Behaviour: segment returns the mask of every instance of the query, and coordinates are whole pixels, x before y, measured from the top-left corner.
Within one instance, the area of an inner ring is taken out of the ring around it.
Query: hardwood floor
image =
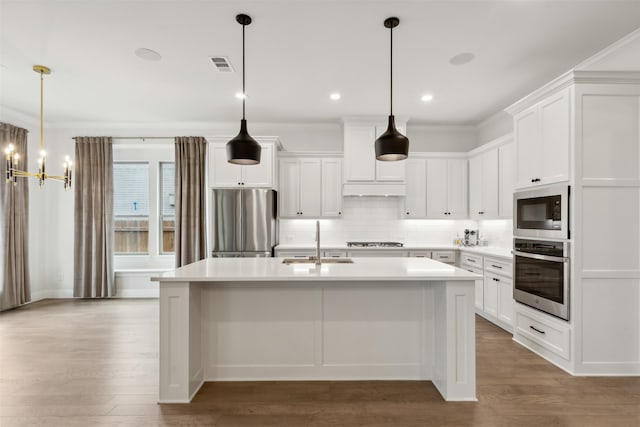
[[[640,426],[640,377],[572,377],[513,342],[510,334],[477,317],[477,374],[478,402],[445,403],[429,381],[324,382],[260,382],[206,383],[191,405],[156,405],[158,375],[158,300],[48,300],[0,314],[0,426],[32,425],[53,426],[152,426],[156,425],[277,426]]]

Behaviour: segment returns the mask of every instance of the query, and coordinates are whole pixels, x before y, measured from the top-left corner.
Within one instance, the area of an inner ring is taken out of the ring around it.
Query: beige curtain
[[[113,209],[113,161],[111,137],[77,137],[75,148],[75,162],[74,185],[75,189],[74,236],[74,297],[88,298],[111,297],[116,294],[113,266],[113,242],[114,238]]]
[[[175,169],[176,173],[175,186],[175,215],[176,219],[175,234],[175,240],[176,268],[206,258],[206,252],[206,186],[206,140],[202,137],[175,137]]]
[[[0,123],[0,151],[3,155],[0,167],[0,311],[16,307],[31,300],[30,291],[28,260],[28,178],[18,178],[16,184],[6,183],[6,164],[4,150],[9,144],[13,144],[19,154],[21,169],[28,165],[27,158],[27,130],[8,124]]]

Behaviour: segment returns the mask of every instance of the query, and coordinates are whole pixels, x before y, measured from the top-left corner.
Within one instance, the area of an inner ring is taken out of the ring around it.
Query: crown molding
[[[508,114],[515,115],[553,94],[559,91],[575,84],[640,84],[640,72],[632,71],[599,71],[571,70],[544,85],[505,109]]]

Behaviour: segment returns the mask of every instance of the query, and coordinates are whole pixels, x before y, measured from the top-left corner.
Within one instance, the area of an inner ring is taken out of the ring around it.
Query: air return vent
[[[221,72],[234,72],[234,70],[229,61],[227,57],[223,57],[217,56],[219,57],[212,57],[210,58],[213,63],[218,71]]]

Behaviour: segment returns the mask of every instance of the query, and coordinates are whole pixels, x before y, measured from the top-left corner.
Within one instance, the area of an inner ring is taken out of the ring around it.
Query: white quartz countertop
[[[352,264],[324,264],[318,268],[313,264],[283,264],[283,258],[209,258],[154,277],[150,280],[162,282],[235,282],[334,281],[419,281],[478,280],[481,276],[456,267],[425,258],[411,258],[374,257],[370,258],[354,258]]]
[[[511,253],[511,248],[507,248],[491,246],[460,246],[443,244],[415,243],[406,244],[402,247],[349,247],[344,243],[321,243],[321,250],[333,250],[356,251],[364,250],[396,251],[433,250],[457,250],[474,253],[485,256],[492,256],[504,258],[511,260],[513,257]],[[276,250],[315,250],[315,244],[311,243],[295,243],[293,244],[282,244],[275,247]]]

